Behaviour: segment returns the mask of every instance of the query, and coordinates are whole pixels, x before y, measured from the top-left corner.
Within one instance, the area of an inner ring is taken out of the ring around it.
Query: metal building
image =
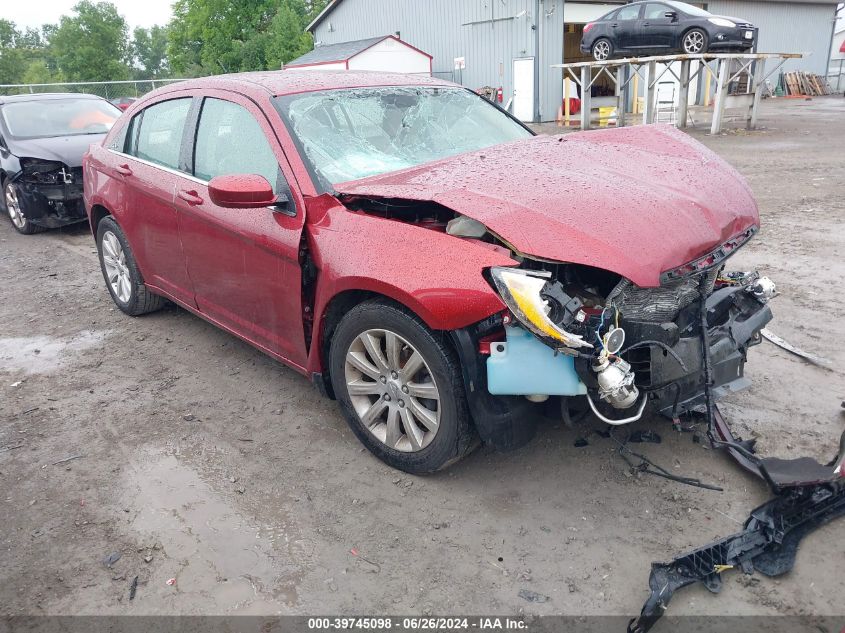
[[[562,72],[550,65],[583,60],[579,47],[583,26],[624,2],[583,0],[576,2],[560,0],[334,0],[307,28],[314,35],[315,47],[392,34],[433,56],[432,71],[434,75],[450,79],[473,89],[485,87],[502,88],[505,102],[512,101],[511,110],[523,120],[554,120],[563,97]],[[789,62],[795,68],[824,75],[827,68],[837,0],[712,0],[708,2],[695,2],[714,13],[746,18],[760,29],[758,52],[802,52],[812,54],[799,62]]]
[[[430,74],[432,70],[432,56],[400,40],[394,36],[383,36],[356,41],[323,45],[284,65],[285,69],[362,70],[394,72],[416,74]]]

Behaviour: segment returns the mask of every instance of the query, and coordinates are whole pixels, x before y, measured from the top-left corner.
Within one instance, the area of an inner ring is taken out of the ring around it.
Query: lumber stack
[[[831,94],[831,89],[825,77],[823,76],[801,71],[784,72],[782,78],[785,95],[793,96],[819,96]]]

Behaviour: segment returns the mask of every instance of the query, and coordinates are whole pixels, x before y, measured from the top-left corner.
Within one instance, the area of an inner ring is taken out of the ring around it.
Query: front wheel
[[[333,387],[349,426],[362,443],[377,457],[392,467],[414,474],[426,474],[442,469],[470,452],[476,444],[465,395],[459,360],[442,337],[437,337],[415,316],[396,306],[378,300],[357,305],[343,317],[332,338],[330,350],[330,368]]]
[[[708,37],[706,31],[696,28],[685,33],[682,39],[682,49],[685,54],[702,54],[707,52],[708,44]]]
[[[5,208],[14,228],[20,233],[26,235],[30,235],[45,231],[48,229],[33,224],[26,216],[23,208],[23,204],[18,187],[13,183],[9,182],[4,184],[3,189],[3,196]]]
[[[155,311],[163,307],[165,300],[149,291],[144,282],[127,239],[121,228],[113,218],[107,217],[99,222],[97,229],[97,247],[102,271],[109,292],[115,304],[125,313],[131,316],[136,316]]]
[[[609,59],[613,53],[613,45],[607,38],[600,38],[592,45],[592,54],[595,61],[605,61]]]

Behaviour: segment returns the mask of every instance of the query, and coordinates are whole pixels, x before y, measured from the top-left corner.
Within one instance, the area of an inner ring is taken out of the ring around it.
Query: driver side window
[[[615,19],[619,21],[634,20],[638,19],[641,5],[631,5],[620,9]]]
[[[272,150],[264,131],[250,112],[238,104],[214,98],[205,98],[203,104],[196,136],[194,151],[194,175],[203,180],[209,181],[216,176],[238,174],[257,174],[265,177],[277,193],[281,192],[281,171],[276,157]]]
[[[667,5],[651,3],[648,3],[645,8],[644,19],[662,19],[666,17],[665,14],[671,10]]]

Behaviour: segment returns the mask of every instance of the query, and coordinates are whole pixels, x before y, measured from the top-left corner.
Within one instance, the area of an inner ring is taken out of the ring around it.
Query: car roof
[[[24,102],[54,100],[71,98],[92,99],[103,99],[96,95],[84,93],[32,93],[30,94],[25,94],[0,96],[0,105],[5,103]]]
[[[323,90],[363,87],[394,86],[430,86],[453,87],[459,86],[451,82],[423,75],[368,71],[324,70],[310,70],[289,69],[285,70],[252,72],[219,75],[182,81],[157,89],[154,94],[160,94],[188,89],[221,89],[248,95],[278,96]]]

